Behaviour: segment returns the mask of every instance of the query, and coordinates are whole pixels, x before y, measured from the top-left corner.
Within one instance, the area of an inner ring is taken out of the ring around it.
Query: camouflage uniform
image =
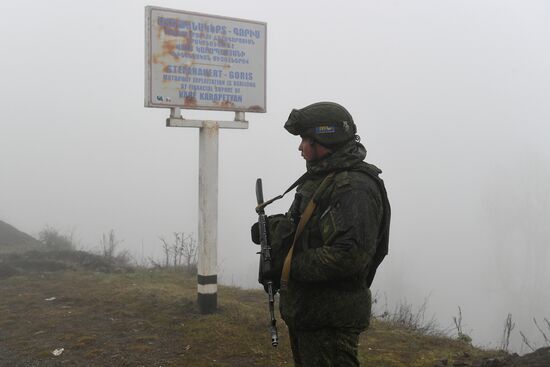
[[[378,176],[381,172],[378,168],[362,161],[366,155],[366,149],[354,139],[348,139],[328,156],[318,161],[307,163],[308,178],[298,186],[296,196],[286,216],[296,223],[323,179],[331,172],[336,172],[330,184],[320,195],[316,209],[295,246],[292,259],[290,277],[287,289],[280,292],[280,312],[289,329],[291,345],[296,366],[358,366],[357,347],[359,334],[369,326],[371,307],[371,294],[369,289],[376,268],[387,253],[390,211],[383,182]],[[282,259],[286,254],[289,246],[280,246],[275,256]]]

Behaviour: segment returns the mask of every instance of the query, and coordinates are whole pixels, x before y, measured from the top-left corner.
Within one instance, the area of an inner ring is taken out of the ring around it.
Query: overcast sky
[[[137,258],[161,255],[159,236],[169,236],[173,231],[197,232],[198,130],[189,128],[165,128],[169,110],[144,108],[144,6],[150,5],[267,22],[267,114],[247,113],[250,129],[220,131],[219,184],[219,272],[222,283],[255,287],[257,257],[249,239],[249,228],[255,217],[254,181],[262,176],[266,198],[279,194],[306,169],[297,149],[299,141],[281,128],[291,109],[326,100],[339,102],[350,110],[368,151],[367,160],[382,168],[393,210],[389,258],[382,264],[374,286],[390,306],[404,299],[418,306],[429,296],[429,311],[446,327],[461,305],[466,330],[479,345],[498,344],[508,312],[516,319],[516,345],[520,348],[518,330],[537,338],[530,318],[550,317],[550,251],[550,143],[550,2],[533,0],[338,1],[326,4],[312,1],[211,1],[49,1],[2,1],[0,31],[2,81],[0,119],[0,219],[34,236],[47,225],[73,234],[83,248],[96,249],[102,234],[112,229]],[[232,113],[183,111],[186,118],[232,120]],[[285,211],[293,197],[289,196],[268,209],[270,214]]]

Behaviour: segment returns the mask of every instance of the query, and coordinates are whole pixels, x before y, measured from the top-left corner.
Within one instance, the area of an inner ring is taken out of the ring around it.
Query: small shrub
[[[39,241],[43,243],[47,250],[75,250],[76,246],[73,238],[73,234],[67,235],[61,234],[57,229],[48,226],[39,233],[38,237]]]
[[[103,233],[100,243],[102,254],[105,258],[111,259],[115,257],[115,253],[118,246],[122,241],[117,239],[115,233],[113,229],[111,229],[108,234]]]
[[[504,329],[500,347],[502,351],[508,351],[509,347],[511,333],[515,326],[515,323],[512,322],[512,315],[510,312],[507,316]]]
[[[542,327],[540,326],[538,321],[533,317],[533,321],[537,329],[543,338],[543,341],[546,346],[550,347],[550,339],[548,336],[550,333],[550,320],[544,317],[544,323]],[[530,341],[524,333],[520,330],[520,334],[522,338],[523,343],[532,351],[537,351],[538,347],[536,343]],[[544,331],[546,327],[549,331]]]
[[[193,234],[187,234],[184,232],[173,232],[174,237],[173,241],[169,241],[162,237],[158,237],[162,243],[162,247],[164,255],[164,260],[162,264],[151,259],[150,260],[153,267],[162,268],[174,268],[172,269],[182,268],[187,273],[193,275],[197,274],[197,266],[198,244]]]
[[[428,319],[426,316],[428,301],[427,297],[421,306],[415,311],[412,305],[406,301],[401,301],[395,308],[393,312],[386,310],[378,317],[398,327],[428,335],[445,335],[445,332],[441,331],[434,315]]]
[[[462,323],[462,312],[460,306],[458,308],[458,317],[453,317],[453,321],[457,330],[457,339],[461,341],[469,344],[472,342],[472,338],[468,335],[463,332]]]

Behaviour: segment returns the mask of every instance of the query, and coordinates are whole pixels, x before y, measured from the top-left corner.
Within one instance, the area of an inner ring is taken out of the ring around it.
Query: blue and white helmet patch
[[[323,126],[319,126],[315,127],[315,133],[318,134],[326,134],[335,133],[336,131],[336,127],[332,125],[327,125]]]

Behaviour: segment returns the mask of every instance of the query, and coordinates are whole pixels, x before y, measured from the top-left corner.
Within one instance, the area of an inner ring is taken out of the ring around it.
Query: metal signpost
[[[170,108],[170,117],[166,119],[166,127],[199,127],[199,217],[198,240],[198,303],[201,313],[214,313],[217,308],[217,236],[218,214],[218,144],[220,128],[247,129],[249,124],[245,119],[245,112],[266,112],[266,23],[156,7],[146,6],[145,14],[145,107]],[[235,111],[235,119],[230,121],[185,120],[181,115],[181,109]]]

